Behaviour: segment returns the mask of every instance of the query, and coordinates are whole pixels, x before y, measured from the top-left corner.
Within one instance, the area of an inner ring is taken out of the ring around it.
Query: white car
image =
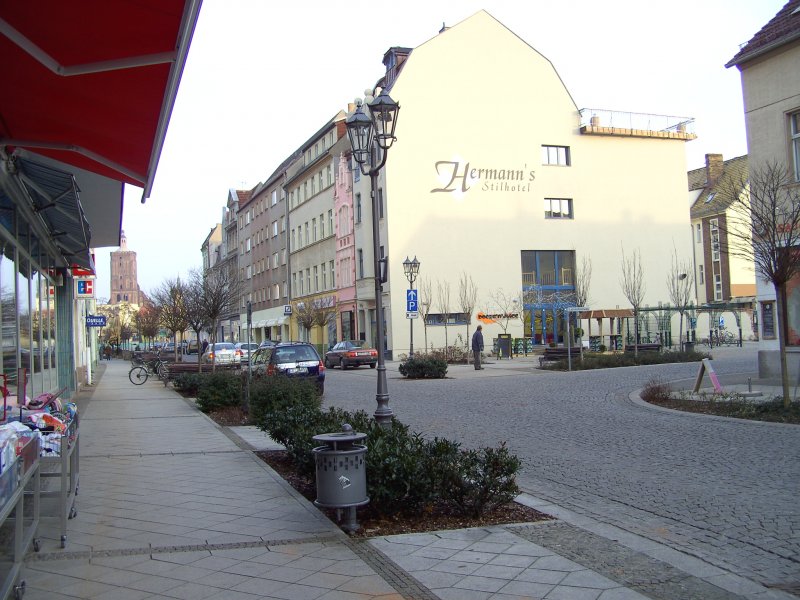
[[[235,348],[240,358],[241,362],[246,363],[249,361],[249,356],[257,350],[259,346],[257,343],[245,343],[241,342],[235,344]]]
[[[213,362],[216,364],[227,364],[240,363],[240,356],[236,351],[234,343],[218,342],[219,343],[209,344],[201,358],[201,362],[208,364]]]

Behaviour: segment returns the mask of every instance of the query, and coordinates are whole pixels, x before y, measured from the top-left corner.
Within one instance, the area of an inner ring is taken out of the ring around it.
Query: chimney
[[[711,184],[717,181],[723,172],[723,154],[706,154],[706,183]]]

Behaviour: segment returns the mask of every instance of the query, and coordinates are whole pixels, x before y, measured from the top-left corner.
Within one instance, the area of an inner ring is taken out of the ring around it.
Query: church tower
[[[110,253],[111,291],[109,303],[113,305],[124,302],[140,305],[143,299],[143,295],[138,286],[137,267],[137,259],[136,252],[128,250],[124,230],[121,234],[121,244],[119,250]]]

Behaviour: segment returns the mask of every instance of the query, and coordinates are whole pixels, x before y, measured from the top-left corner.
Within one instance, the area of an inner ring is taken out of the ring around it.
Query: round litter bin
[[[337,516],[341,516],[341,509],[348,509],[349,518],[347,528],[354,530],[358,528],[355,517],[355,509],[370,502],[367,495],[365,458],[367,447],[362,443],[367,437],[365,433],[354,432],[350,426],[345,424],[342,432],[322,434],[314,436],[313,441],[323,444],[312,449],[315,461],[317,497],[314,503],[318,506],[337,509]]]

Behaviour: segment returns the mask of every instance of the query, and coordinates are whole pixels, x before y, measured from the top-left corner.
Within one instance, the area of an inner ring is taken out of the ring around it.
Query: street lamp
[[[345,121],[354,158],[363,174],[370,177],[372,216],[373,256],[378,355],[377,368],[377,383],[375,420],[383,427],[390,427],[393,413],[389,405],[389,400],[384,351],[384,314],[382,300],[382,285],[379,234],[379,209],[376,191],[378,174],[385,164],[388,151],[395,139],[394,133],[400,106],[383,90],[367,106],[369,117],[362,108],[362,103],[358,100],[356,111]]]
[[[407,256],[407,259],[403,262],[404,272],[409,282],[409,290],[413,290],[413,286],[419,271],[420,263],[415,256],[412,262]],[[409,357],[413,357],[414,353],[413,344],[413,327],[414,317],[409,317],[410,327],[410,344]],[[409,299],[411,299],[411,295],[409,295]]]

